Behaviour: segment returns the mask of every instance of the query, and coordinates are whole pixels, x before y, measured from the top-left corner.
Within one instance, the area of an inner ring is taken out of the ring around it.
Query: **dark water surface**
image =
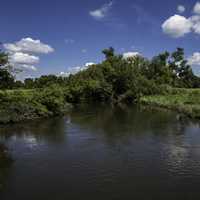
[[[0,200],[72,200],[76,199],[93,200],[124,200],[129,199],[144,200],[169,200],[173,199],[180,200],[189,199],[193,200],[200,199],[200,125],[191,121],[181,119],[178,114],[168,111],[159,111],[141,110],[135,107],[114,108],[103,106],[97,106],[85,107],[87,106],[74,110],[70,115],[63,118],[59,118],[3,127],[0,128],[0,141],[4,143],[10,149],[12,158],[15,160],[6,176],[5,187],[0,195]]]

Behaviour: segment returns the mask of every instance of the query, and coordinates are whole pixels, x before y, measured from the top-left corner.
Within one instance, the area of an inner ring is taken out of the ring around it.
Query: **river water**
[[[200,127],[198,123],[183,118],[176,113],[164,110],[158,111],[133,107],[120,107],[94,106],[83,106],[75,109],[68,115],[63,118],[57,118],[7,126],[0,127],[0,141],[7,146],[14,161],[9,168],[4,181],[4,186],[0,193],[0,200],[79,200],[121,200],[132,199],[141,200],[145,199],[160,200],[169,200],[200,199]]]

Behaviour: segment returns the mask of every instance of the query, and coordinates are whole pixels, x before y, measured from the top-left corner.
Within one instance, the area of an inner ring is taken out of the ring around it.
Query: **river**
[[[164,110],[157,111],[148,109],[142,109],[138,107],[124,107],[94,106],[84,106],[78,107],[65,117],[51,119],[5,126],[0,126],[0,141],[6,145],[14,162],[9,168],[4,182],[4,186],[0,193],[0,200],[77,200],[81,199],[92,200],[134,200],[147,200],[169,200],[200,199],[200,128],[199,123],[183,118],[178,114],[170,111]]]

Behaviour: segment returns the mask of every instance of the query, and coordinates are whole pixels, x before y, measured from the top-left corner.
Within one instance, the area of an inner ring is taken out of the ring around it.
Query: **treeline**
[[[66,101],[76,103],[83,101],[126,101],[131,102],[138,99],[142,95],[156,94],[165,92],[167,87],[186,88],[200,88],[200,78],[195,75],[194,74],[184,55],[184,49],[178,48],[174,53],[165,52],[158,55],[150,60],[140,56],[130,57],[125,59],[122,55],[116,55],[113,48],[103,50],[103,54],[105,55],[105,59],[102,63],[90,66],[89,68],[74,75],[70,75],[69,77],[59,77],[52,75],[41,76],[40,78],[33,79],[29,78],[24,80],[24,82],[16,81],[9,71],[8,56],[4,53],[0,53],[0,89],[14,89],[19,88],[26,89],[45,88],[54,85],[64,88]]]
[[[141,100],[143,96],[150,95],[162,94],[166,95],[175,88],[200,88],[200,78],[194,75],[191,67],[184,58],[184,49],[178,48],[175,52],[171,53],[165,52],[149,60],[140,56],[125,58],[121,55],[116,55],[113,48],[103,50],[106,59],[101,63],[93,65],[87,69],[65,78],[52,75],[44,76],[34,79],[25,79],[24,82],[14,80],[13,67],[9,66],[8,57],[4,52],[0,53],[0,123],[6,123],[15,122],[59,115],[69,111],[73,104],[81,103],[100,102],[106,102],[114,104],[123,103],[133,103]]]

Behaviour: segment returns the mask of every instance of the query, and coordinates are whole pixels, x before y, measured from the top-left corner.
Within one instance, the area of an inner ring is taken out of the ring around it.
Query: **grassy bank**
[[[52,86],[44,89],[24,90],[12,90],[0,91],[0,123],[7,123],[18,122],[27,120],[31,120],[39,118],[44,118],[63,114],[69,110],[71,106],[70,104],[66,102],[65,97],[65,92],[60,87]]]
[[[22,90],[12,90],[0,91],[0,123],[7,123],[18,122],[27,120],[31,120],[39,118],[46,118],[58,115],[61,115],[69,111],[72,105],[67,102],[73,102],[75,94],[67,88],[62,88],[57,85],[53,85],[53,86],[41,89],[37,89],[29,90],[26,89]],[[161,107],[171,109],[185,114],[190,117],[195,118],[200,118],[200,89],[176,89],[169,87],[163,87],[163,94],[161,95],[142,96],[140,99],[140,103],[147,105]],[[86,98],[83,98],[83,102],[90,99]]]
[[[166,92],[166,93],[162,95],[158,95],[148,96],[141,97],[140,102],[143,104],[152,106],[156,106],[170,109],[183,113],[192,118],[196,118],[200,119],[200,89],[171,89]]]

